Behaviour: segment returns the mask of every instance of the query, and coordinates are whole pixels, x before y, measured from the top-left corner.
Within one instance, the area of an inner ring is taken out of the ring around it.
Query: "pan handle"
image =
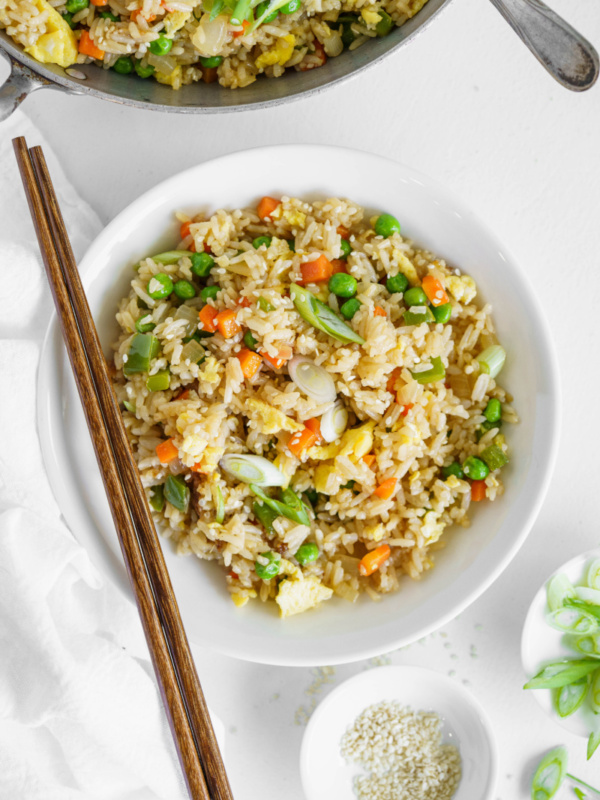
[[[583,91],[592,87],[598,77],[599,65],[598,55],[594,47],[564,20],[552,11],[540,0],[490,0],[529,49],[552,76],[565,88],[575,91]]]
[[[27,67],[0,48],[0,54],[10,67],[10,73],[4,84],[0,88],[0,121],[7,119],[31,92],[45,86],[53,86],[50,81],[34,73]]]

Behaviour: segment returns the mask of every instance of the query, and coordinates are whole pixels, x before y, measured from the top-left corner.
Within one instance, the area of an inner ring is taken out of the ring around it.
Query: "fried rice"
[[[468,525],[472,500],[496,501],[503,493],[501,471],[492,464],[483,477],[466,473],[468,458],[481,464],[490,447],[506,461],[507,445],[500,426],[518,421],[509,396],[477,357],[497,344],[489,303],[478,303],[476,281],[398,233],[377,235],[377,218],[365,218],[364,209],[345,199],[309,203],[285,196],[265,207],[223,210],[191,219],[179,213],[183,239],[174,253],[146,258],[136,265],[129,294],[120,303],[116,317],[121,333],[114,351],[115,388],[156,523],[180,554],[218,562],[235,605],[242,606],[252,599],[278,602],[282,617],[305,611],[336,595],[354,603],[362,592],[374,600],[399,589],[404,576],[419,580],[434,564],[434,553],[443,548],[448,528]],[[262,492],[276,503],[296,496],[308,517],[303,525],[293,514],[275,513],[264,523],[264,503],[253,486],[224,469],[225,455],[263,456],[284,478],[277,490],[263,486]],[[297,311],[297,292],[308,291],[331,309],[358,341],[343,341],[313,326]],[[311,398],[291,377],[290,357],[304,356],[332,377],[336,398],[323,403]],[[410,288],[422,287],[425,276],[435,277],[450,318],[444,323],[434,321],[435,297],[430,307],[407,308],[406,294],[389,290],[389,278],[404,275]],[[347,411],[346,429],[331,443],[319,440],[319,422],[336,403]],[[347,300],[330,291],[327,277],[341,274],[355,279],[355,311],[351,316],[339,310]],[[136,361],[135,351],[144,336],[154,341],[145,367]],[[319,282],[305,282],[317,263],[326,270]],[[490,400],[502,409],[490,423]],[[442,372],[428,379],[434,363]]]

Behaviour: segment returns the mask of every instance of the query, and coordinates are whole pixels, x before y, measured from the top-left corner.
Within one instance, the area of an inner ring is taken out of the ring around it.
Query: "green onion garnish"
[[[506,351],[499,345],[492,345],[482,352],[477,358],[480,365],[481,372],[489,374],[491,378],[495,378],[499,374],[503,367],[506,359]]]
[[[319,300],[309,291],[293,283],[290,288],[290,296],[298,312],[302,318],[314,327],[324,332],[342,342],[347,343],[353,342],[364,345],[365,340],[360,336],[348,325],[344,322],[326,305]]]
[[[222,524],[224,520],[225,514],[225,507],[224,500],[221,488],[219,486],[215,486],[214,497],[216,509],[215,514],[215,520],[218,524]]]
[[[298,523],[303,525],[310,526],[310,519],[307,508],[301,500],[292,490],[288,489],[282,494],[282,502],[270,497],[257,485],[251,483],[250,488],[255,495],[266,505],[278,514]]]
[[[431,360],[431,367],[424,371],[410,371],[413,377],[419,384],[424,384],[436,382],[442,380],[445,376],[445,369],[442,361],[440,357],[433,357]]]

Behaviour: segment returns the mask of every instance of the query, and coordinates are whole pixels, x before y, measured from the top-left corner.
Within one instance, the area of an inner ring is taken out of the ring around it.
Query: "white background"
[[[50,91],[31,96],[24,108],[52,144],[74,186],[106,222],[151,185],[197,162],[244,147],[291,142],[338,144],[365,149],[406,163],[450,185],[505,242],[532,279],[553,328],[560,363],[564,400],[563,432],[557,467],[545,506],[523,550],[499,580],[475,605],[443,630],[378,662],[426,665],[455,676],[479,698],[495,725],[501,760],[497,798],[512,800],[528,797],[528,776],[542,750],[563,742],[570,747],[572,773],[600,784],[600,755],[586,765],[584,740],[573,737],[545,717],[532,697],[523,692],[518,643],[528,604],[545,577],[567,559],[600,543],[598,506],[600,461],[598,430],[600,380],[598,322],[600,315],[600,85],[580,96],[555,85],[486,0],[455,0],[420,38],[366,73],[318,97],[267,111],[207,117],[150,113]],[[322,670],[271,668],[234,661],[211,652],[194,652],[209,703],[226,724],[227,764],[236,800],[302,800],[297,757],[306,719],[316,704],[343,679],[375,665],[371,662]],[[551,5],[600,48],[600,17],[596,0],[562,0]]]

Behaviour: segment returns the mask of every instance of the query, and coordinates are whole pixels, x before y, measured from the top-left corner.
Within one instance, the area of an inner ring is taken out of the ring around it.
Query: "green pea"
[[[436,322],[443,324],[447,323],[450,319],[452,314],[452,307],[451,303],[448,303],[437,306],[432,306],[431,309]]]
[[[427,306],[428,300],[426,295],[422,288],[418,287],[413,287],[404,292],[404,300],[408,308],[415,307]]]
[[[89,7],[89,0],[67,0],[65,7],[67,12],[74,14],[84,9]]]
[[[223,56],[213,56],[211,57],[200,57],[199,61],[202,66],[206,68],[215,68],[219,66],[223,61]]]
[[[388,291],[392,294],[397,293],[404,293],[407,289],[409,285],[409,281],[403,273],[398,273],[397,275],[391,276],[387,278],[386,283],[386,287]]]
[[[318,546],[314,543],[306,543],[301,545],[295,555],[296,559],[300,565],[304,566],[305,565],[314,562],[319,556],[319,551]]]
[[[353,297],[356,293],[357,289],[357,281],[353,276],[343,273],[336,273],[329,279],[328,286],[329,290],[334,294],[340,297],[349,298]]]
[[[267,249],[271,245],[272,237],[266,236],[262,236],[254,239],[252,244],[255,249],[259,249],[263,244]]]
[[[201,299],[206,302],[210,299],[215,299],[220,290],[220,286],[216,285],[205,286],[201,291],[200,294]]]
[[[169,503],[179,510],[185,513],[188,509],[190,498],[190,490],[186,482],[181,476],[169,475],[164,485],[164,497]]]
[[[117,73],[125,75],[129,74],[133,71],[134,67],[133,62],[131,58],[127,56],[122,56],[117,59],[114,64],[113,68]]]
[[[156,326],[150,314],[144,316],[137,319],[135,323],[135,328],[138,333],[146,333],[154,329]]]
[[[341,255],[338,257],[342,260],[346,260],[351,252],[353,248],[348,240],[342,238],[340,248],[341,246]]]
[[[256,9],[256,17],[258,20],[267,9],[270,4],[268,0],[264,0],[263,2],[259,3]],[[263,20],[263,24],[268,24],[272,22],[277,18],[279,12],[277,9],[270,14]]]
[[[103,11],[105,12],[101,12],[99,16],[104,19],[108,19],[115,22],[119,21],[119,16],[116,15],[109,11]]]
[[[76,28],[76,24],[74,23],[73,22],[73,14],[68,12],[63,14],[62,15],[63,19],[67,22],[69,26],[72,30]]]
[[[471,480],[484,480],[489,474],[489,468],[483,460],[474,456],[469,456],[463,463],[463,470],[465,475]]]
[[[487,421],[491,423],[497,422],[501,419],[502,413],[502,406],[500,402],[497,398],[491,398],[488,403],[483,413]]]
[[[144,65],[141,61],[137,60],[134,63],[134,67],[135,71],[140,78],[146,79],[152,76],[155,72],[155,68],[151,65]]]
[[[355,298],[351,298],[342,305],[340,309],[341,314],[348,320],[352,319],[356,312],[357,312],[361,305],[360,301]]]
[[[291,240],[287,240],[288,248],[289,246],[290,251],[295,252],[295,240],[293,239],[289,239]]]
[[[265,566],[257,561],[255,563],[255,571],[258,577],[264,580],[268,580],[279,574],[281,563],[280,555],[271,551],[266,552],[261,554],[262,558],[268,559],[268,562]]]
[[[251,350],[255,350],[258,343],[258,341],[253,335],[249,329],[244,335],[243,340],[245,345]]]
[[[171,49],[173,44],[172,40],[165,36],[161,34],[157,39],[151,42],[149,46],[149,50],[152,54],[157,55],[165,55],[169,53]]]
[[[464,479],[464,474],[463,470],[461,466],[458,462],[454,462],[442,468],[442,476],[446,479],[452,475],[460,479]]]
[[[207,253],[203,252],[201,253],[193,253],[191,256],[191,271],[198,277],[207,277],[214,266],[215,262],[213,257]]]
[[[290,14],[294,13],[299,10],[302,6],[302,0],[290,0],[280,8],[281,13],[286,14]]]
[[[165,503],[164,492],[164,484],[152,486],[150,490],[150,495],[149,502],[152,509],[158,512],[162,512],[164,508]]]
[[[377,11],[377,12],[381,18],[377,24],[375,29],[378,37],[383,37],[390,33],[393,26],[393,21],[391,17],[387,12],[380,8]]]
[[[192,283],[186,280],[179,280],[174,284],[174,288],[173,290],[176,296],[184,300],[190,299],[196,296],[196,291]]]
[[[374,228],[376,234],[387,238],[396,233],[400,233],[401,227],[399,221],[393,216],[387,213],[384,213],[377,218]]]
[[[158,273],[151,278],[147,285],[147,293],[154,299],[164,299],[170,296],[174,288],[172,279],[166,273]]]

